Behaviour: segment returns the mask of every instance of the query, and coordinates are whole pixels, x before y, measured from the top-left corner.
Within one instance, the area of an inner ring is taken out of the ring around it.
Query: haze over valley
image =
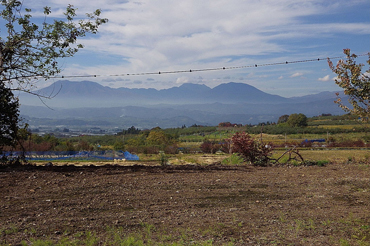
[[[216,125],[221,122],[231,122],[241,124],[255,124],[263,122],[276,122],[279,116],[286,114],[303,113],[309,117],[324,114],[343,114],[342,110],[334,103],[336,97],[335,92],[323,92],[309,96],[287,98],[266,93],[248,84],[231,82],[211,88],[204,85],[187,83],[180,86],[162,90],[146,89],[110,88],[91,81],[73,82],[61,79],[50,86],[34,92],[44,96],[51,96],[51,99],[42,99],[43,103],[37,96],[26,94],[20,94],[21,114],[34,129],[43,126],[69,128],[77,127],[111,129],[124,129],[133,126],[143,129],[157,127],[165,128],[196,125]]]

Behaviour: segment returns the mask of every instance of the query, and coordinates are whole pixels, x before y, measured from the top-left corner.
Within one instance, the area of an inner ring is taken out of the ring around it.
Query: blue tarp
[[[139,157],[137,155],[129,153],[128,151],[125,151],[124,154],[125,159],[128,160],[139,160]]]
[[[312,139],[310,140],[306,139],[302,142],[325,142],[325,139]]]
[[[127,151],[44,151],[46,152],[38,151],[31,152],[25,152],[24,154],[27,160],[39,160],[43,161],[62,160],[72,160],[76,159],[93,160],[105,160],[124,159],[132,161],[133,160],[139,160],[138,156]],[[24,153],[21,152],[8,152],[4,155],[8,157],[13,157],[20,156]]]

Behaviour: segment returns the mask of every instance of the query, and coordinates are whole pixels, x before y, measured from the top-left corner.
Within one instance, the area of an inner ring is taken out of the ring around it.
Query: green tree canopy
[[[307,120],[307,119],[306,115],[302,114],[303,113],[298,114],[294,113],[296,114],[291,114],[286,122],[290,127],[306,127],[308,125]]]
[[[148,145],[163,145],[167,144],[169,140],[167,136],[163,130],[159,129],[153,129],[155,130],[151,130],[146,140]]]

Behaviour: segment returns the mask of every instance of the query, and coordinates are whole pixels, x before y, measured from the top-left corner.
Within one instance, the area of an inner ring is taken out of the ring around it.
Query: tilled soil
[[[132,166],[62,166],[42,167],[28,166],[0,169],[0,245],[32,244],[36,239],[58,242],[64,238],[72,239],[90,232],[102,240],[107,237],[108,231],[115,227],[122,235],[143,234],[148,242],[180,242],[186,245],[194,243],[211,242],[215,245],[229,244],[227,245],[325,245],[370,245],[370,166],[363,164],[330,164],[325,167],[255,167],[251,166],[191,165],[169,166],[165,167],[136,165]],[[104,244],[98,240],[95,245]]]

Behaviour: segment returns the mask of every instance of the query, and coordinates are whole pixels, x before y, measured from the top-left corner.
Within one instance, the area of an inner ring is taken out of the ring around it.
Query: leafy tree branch
[[[41,78],[47,79],[51,76],[60,73],[61,69],[58,63],[59,58],[73,57],[79,49],[83,48],[83,44],[77,44],[77,39],[85,36],[89,33],[96,34],[99,26],[107,22],[106,18],[100,18],[101,10],[97,10],[93,13],[87,15],[87,19],[75,22],[76,10],[72,5],[68,5],[64,14],[65,20],[55,20],[51,23],[47,22],[47,16],[51,14],[51,10],[48,6],[44,8],[45,19],[41,25],[35,24],[32,20],[31,9],[26,9],[22,10],[22,4],[20,1],[8,0],[2,0],[1,3],[2,10],[0,14],[5,21],[6,35],[0,37],[0,82],[7,83],[9,88],[26,91],[34,85],[33,80]]]
[[[47,21],[51,11],[51,7],[45,7],[44,12],[45,18],[41,25],[32,21],[32,10],[27,8],[23,9],[22,2],[18,0],[1,0],[0,5],[0,16],[5,24],[0,30],[0,131],[0,154],[5,146],[14,146],[18,142],[20,132],[19,127],[20,122],[19,115],[19,101],[12,91],[25,91],[40,98],[52,98],[52,95],[47,96],[41,95],[31,92],[31,89],[35,84],[38,79],[42,78],[46,80],[52,76],[61,72],[60,66],[58,62],[61,58],[73,57],[83,45],[77,43],[78,38],[83,37],[90,33],[96,34],[100,25],[107,23],[108,20],[100,17],[102,10],[97,9],[94,13],[88,14],[85,20],[76,21],[76,9],[72,5],[68,5],[64,14],[64,19],[56,19],[49,23]]]
[[[362,70],[365,65],[356,63],[356,59],[358,56],[354,54],[351,54],[350,49],[344,49],[344,53],[346,56],[346,60],[340,60],[335,67],[333,63],[329,58],[328,61],[329,66],[333,72],[337,74],[337,78],[335,79],[335,83],[344,90],[344,94],[348,96],[348,100],[352,107],[352,109],[344,104],[339,96],[339,93],[337,93],[337,98],[335,102],[345,111],[355,115],[359,116],[363,122],[369,122],[370,108],[370,68],[364,73]],[[370,52],[367,62],[370,66]]]

